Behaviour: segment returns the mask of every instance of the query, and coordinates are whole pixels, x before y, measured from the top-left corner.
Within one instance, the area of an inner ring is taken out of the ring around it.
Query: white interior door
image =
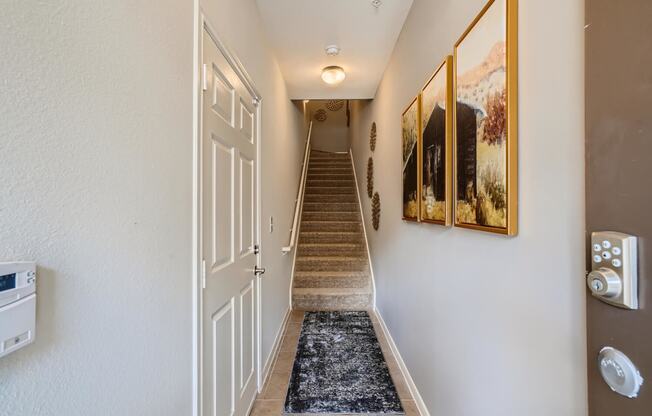
[[[258,260],[254,248],[258,234],[257,195],[257,105],[243,82],[205,29],[202,49],[203,75],[201,150],[201,235],[204,277],[201,305],[202,330],[201,375],[202,416],[244,416],[255,398],[257,379],[255,358],[257,341],[256,319],[257,313],[257,278],[253,272]]]

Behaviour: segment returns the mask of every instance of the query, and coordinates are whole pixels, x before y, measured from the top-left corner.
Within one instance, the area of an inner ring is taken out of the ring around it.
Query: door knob
[[[257,276],[263,275],[265,272],[265,268],[258,267],[257,265],[255,266],[254,267],[254,274]]]
[[[636,398],[643,383],[643,378],[634,364],[626,354],[612,347],[607,346],[602,348],[598,356],[598,362],[599,370],[604,380],[614,392],[630,398]]]

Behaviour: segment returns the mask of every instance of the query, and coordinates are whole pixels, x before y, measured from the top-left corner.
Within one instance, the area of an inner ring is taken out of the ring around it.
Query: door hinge
[[[202,67],[202,90],[205,91],[208,89],[208,69],[207,64],[203,64]]]
[[[202,259],[201,269],[201,273],[202,289],[205,289],[206,287],[206,263],[205,259]]]

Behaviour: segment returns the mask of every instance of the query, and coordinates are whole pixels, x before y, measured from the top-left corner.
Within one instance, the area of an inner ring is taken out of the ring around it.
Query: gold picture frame
[[[490,0],[480,12],[455,44],[453,57],[454,77],[454,205],[454,226],[514,236],[518,231],[518,128],[517,51],[518,45],[517,0]],[[496,41],[488,48],[488,42]],[[498,34],[494,39],[491,34]]]
[[[420,95],[419,155],[419,218],[421,222],[448,226],[452,225],[453,140],[453,58],[450,54],[444,59],[422,87]],[[443,110],[443,127],[441,117],[441,110]],[[426,144],[426,130],[429,137]],[[441,130],[442,126],[444,131],[442,137]],[[435,110],[440,116],[436,117]]]
[[[420,194],[419,190],[420,178],[420,171],[418,163],[418,155],[420,120],[420,95],[417,95],[405,108],[401,115],[402,171],[403,206],[402,215],[403,220],[419,222],[419,206]]]

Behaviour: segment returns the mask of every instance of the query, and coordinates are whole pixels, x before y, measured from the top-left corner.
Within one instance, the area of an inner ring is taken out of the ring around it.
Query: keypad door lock
[[[628,309],[638,309],[637,282],[637,240],[635,236],[617,232],[606,231],[592,233],[591,243],[592,268],[587,277],[587,285],[595,297],[609,304]]]

